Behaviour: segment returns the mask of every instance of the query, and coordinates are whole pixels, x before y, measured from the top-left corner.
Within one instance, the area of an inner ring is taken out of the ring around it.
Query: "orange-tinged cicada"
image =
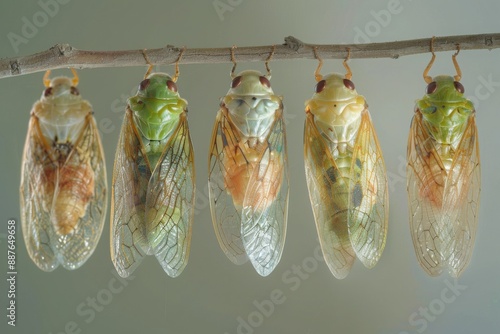
[[[35,103],[32,110],[24,152],[22,167],[20,193],[22,228],[25,242],[29,255],[38,267],[45,271],[52,271],[60,264],[67,269],[75,269],[81,266],[92,254],[99,240],[104,223],[107,205],[106,190],[106,172],[103,152],[91,105],[81,97],[77,88],[78,78],[75,71],[73,79],[65,77],[48,78],[49,70],[43,79],[46,87],[40,100]]]
[[[127,277],[136,269],[145,255],[155,255],[165,272],[172,277],[178,276],[187,264],[190,247],[192,222],[194,217],[195,175],[194,166],[194,155],[187,122],[187,101],[180,97],[175,80],[165,73],[151,73],[140,83],[137,94],[129,99],[118,143],[113,170],[111,224],[111,252],[112,260],[120,276]]]
[[[417,101],[408,139],[407,165],[407,181],[410,216],[410,229],[418,261],[425,271],[432,276],[437,276],[447,269],[452,276],[458,277],[469,263],[473,249],[478,219],[480,187],[480,168],[479,145],[473,103],[464,97],[464,88],[460,81],[460,71],[455,59],[456,53],[453,58],[458,74],[455,78],[450,76],[437,76],[433,79],[426,75],[432,64],[434,56],[423,74],[428,84],[424,97]]]
[[[357,256],[366,267],[371,268],[379,261],[385,245],[388,222],[388,190],[386,173],[383,157],[364,97],[357,93],[352,81],[339,74],[334,73],[322,77],[318,75],[318,80],[313,97],[306,102],[306,116],[304,140],[304,154],[306,174],[311,203],[321,246],[326,263],[334,276],[340,279],[346,277]]]
[[[237,264],[243,264],[248,258],[260,275],[267,276],[272,272],[280,260],[285,240],[288,198],[288,180],[285,129],[282,99],[273,93],[268,77],[256,71],[245,71],[233,78],[229,93],[222,99],[220,109],[217,115],[212,137],[209,160],[209,190],[213,224],[220,246],[231,261]]]

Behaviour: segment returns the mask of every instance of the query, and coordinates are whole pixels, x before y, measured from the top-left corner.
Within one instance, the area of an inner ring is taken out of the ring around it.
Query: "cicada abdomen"
[[[103,152],[91,105],[81,97],[77,88],[78,79],[75,72],[75,78],[59,77],[49,80],[47,71],[45,82],[46,87],[40,100],[33,105],[23,159],[21,186],[21,207],[22,227],[25,241],[30,257],[42,270],[52,271],[60,264],[67,269],[75,269],[81,266],[90,256],[98,243],[104,223],[107,205],[106,192],[106,172]]]
[[[464,86],[451,76],[437,76],[428,83],[425,96],[417,102],[408,140],[407,166],[407,181],[409,201],[411,234],[419,263],[430,276],[437,276],[446,268],[454,278],[459,276],[469,263],[473,248],[478,218],[480,183],[480,170],[479,147],[473,103],[464,97]]]
[[[115,158],[112,186],[111,239],[111,250],[112,260],[120,276],[127,277],[136,269],[145,255],[154,255],[166,273],[172,277],[178,276],[184,269],[188,261],[194,213],[195,182],[194,155],[187,122],[187,101],[181,98],[177,90],[177,85],[169,75],[162,73],[151,73],[140,84],[137,94],[129,99],[121,131]]]
[[[378,262],[385,245],[388,222],[388,198],[387,179],[383,157],[364,97],[357,94],[353,82],[339,74],[333,73],[320,78],[316,86],[315,93],[311,99],[306,102],[306,116],[304,140],[304,155],[309,192],[320,243],[327,264],[334,276],[340,279],[348,275],[357,256],[366,267],[371,268]]]
[[[260,275],[267,276],[272,272],[280,260],[285,240],[288,197],[288,182],[287,157],[283,105],[280,97],[274,95],[268,78],[257,71],[245,71],[233,78],[229,93],[222,99],[220,109],[217,115],[212,137],[209,160],[209,186],[213,224],[220,246],[231,261],[241,265],[248,258]]]

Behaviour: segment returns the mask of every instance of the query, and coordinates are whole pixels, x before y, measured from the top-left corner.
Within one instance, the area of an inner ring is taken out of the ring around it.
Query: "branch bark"
[[[28,56],[0,59],[0,78],[29,74],[54,69],[73,67],[81,69],[88,68],[139,66],[148,65],[141,50],[107,51],[89,51],[76,49],[68,44],[57,44],[48,50]],[[430,46],[431,38],[380,43],[358,44],[336,44],[326,45],[306,44],[294,37],[288,36],[283,45],[276,45],[272,60],[299,59],[315,59],[313,48],[317,48],[318,55],[323,59],[345,59],[349,48],[351,58],[391,58],[395,59],[404,56],[430,52]],[[491,49],[500,48],[500,33],[492,34],[464,35],[458,36],[436,37],[434,41],[434,51],[438,52],[456,50],[458,44],[461,50]],[[231,63],[230,47],[223,48],[188,48],[184,51],[180,64],[211,63]],[[234,50],[236,62],[248,62],[265,61],[274,47],[270,46],[238,47]],[[183,48],[168,45],[163,48],[145,50],[151,64],[174,64]]]

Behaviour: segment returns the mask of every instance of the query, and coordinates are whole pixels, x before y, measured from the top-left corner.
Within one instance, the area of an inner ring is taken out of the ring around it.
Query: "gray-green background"
[[[332,276],[325,264],[314,257],[318,242],[305,181],[302,153],[304,101],[312,95],[316,62],[311,60],[272,61],[274,91],[284,96],[288,122],[288,136],[291,182],[287,239],[281,262],[269,277],[260,278],[249,263],[240,267],[232,264],[221,251],[212,228],[207,199],[207,156],[209,139],[219,100],[228,90],[230,64],[182,65],[178,84],[181,95],[189,101],[189,122],[195,151],[198,197],[189,264],[180,277],[171,280],[153,258],[146,259],[125,286],[116,281],[109,250],[109,218],[95,253],[83,267],[72,272],[59,269],[51,273],[41,272],[31,261],[26,252],[19,223],[17,238],[17,325],[14,329],[6,324],[7,285],[4,277],[0,281],[0,333],[239,333],[390,333],[497,333],[500,325],[500,226],[498,217],[500,180],[499,163],[500,50],[462,51],[459,56],[466,94],[476,102],[483,173],[482,197],[476,246],[471,264],[457,283],[447,275],[437,278],[429,278],[417,264],[409,232],[405,179],[406,140],[415,100],[423,95],[425,86],[421,73],[429,59],[429,54],[392,59],[351,60],[353,79],[359,92],[367,98],[385,157],[390,184],[390,220],[386,249],[378,265],[369,271],[358,262],[345,280],[339,281]],[[281,44],[284,37],[292,35],[308,43],[380,42],[439,36],[500,32],[500,3],[496,1],[434,1],[430,0],[322,1],[209,0],[205,1],[68,1],[34,33],[15,49],[7,37],[9,33],[22,34],[23,20],[43,19],[42,8],[37,1],[2,0],[0,4],[0,58],[33,54],[63,41],[87,50],[112,50],[162,47],[167,44],[191,47],[221,47]],[[0,278],[6,275],[6,225],[9,218],[19,219],[19,188],[21,157],[31,107],[41,94],[43,73],[0,79],[0,159],[1,163],[0,184]],[[81,94],[92,103],[100,128],[106,156],[110,183],[114,153],[126,100],[143,77],[145,66],[86,70],[79,71]],[[440,53],[430,75],[454,74],[450,52]],[[344,71],[340,61],[326,61],[323,72]],[[240,63],[237,70],[252,68],[264,71],[264,63]],[[218,15],[213,3],[226,3],[232,9]],[[93,299],[97,300],[97,312],[86,304]],[[278,297],[280,303],[270,306],[270,297]],[[158,70],[172,72],[174,67],[162,66]],[[256,305],[265,305],[266,311],[260,311]],[[239,330],[242,320],[249,324]],[[361,30],[367,38],[357,37]],[[70,75],[68,70],[55,73]],[[299,266],[304,274],[296,273]]]

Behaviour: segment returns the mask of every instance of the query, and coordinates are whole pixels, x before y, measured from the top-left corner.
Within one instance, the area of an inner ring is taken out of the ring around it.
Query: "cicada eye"
[[[459,82],[458,81],[454,81],[454,85],[456,90],[460,93],[463,94],[465,90],[464,86]]]
[[[142,91],[146,89],[149,85],[150,83],[150,79],[144,79],[140,84],[139,89]]]
[[[170,80],[168,80],[166,84],[167,84],[168,89],[172,91],[173,92],[177,92],[177,88],[176,83]]]
[[[45,89],[44,94],[45,97],[50,96],[52,94],[53,88],[51,87],[49,87]]]
[[[272,87],[271,86],[270,81],[264,76],[260,76],[259,79],[262,85],[268,88]]]
[[[324,80],[322,80],[318,82],[315,87],[315,91],[316,93],[320,93],[324,89],[326,85],[326,81]]]
[[[241,76],[239,76],[235,77],[232,81],[231,88],[233,88],[233,89],[239,86],[241,82],[242,78]]]
[[[431,94],[435,92],[437,88],[437,84],[434,80],[433,82],[429,83],[426,89],[426,94]]]
[[[72,86],[70,89],[70,93],[73,95],[78,95],[80,94],[78,89],[76,87]]]
[[[349,89],[352,90],[356,89],[354,84],[351,80],[347,79],[343,79],[344,86]]]

